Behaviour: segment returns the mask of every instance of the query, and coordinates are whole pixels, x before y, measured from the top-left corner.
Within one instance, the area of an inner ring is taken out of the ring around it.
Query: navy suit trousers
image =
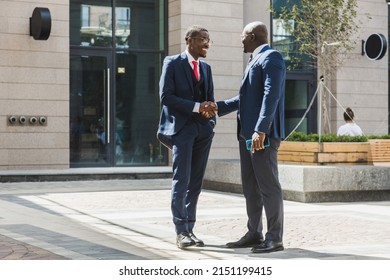
[[[175,227],[177,233],[186,232],[192,232],[196,219],[196,209],[199,195],[200,195],[208,158],[214,133],[212,128],[209,122],[202,124],[191,119],[179,132],[172,137],[173,143],[172,154],[173,152],[173,175],[171,201],[171,209],[173,216],[173,220]]]
[[[264,207],[267,220],[267,229],[265,239],[276,241],[282,241],[283,235],[283,196],[281,186],[278,177],[277,151],[280,144],[280,139],[270,138],[270,146],[262,150],[252,153],[246,149],[246,143],[242,140],[239,141],[241,169],[243,192],[246,199],[246,207],[248,219],[247,227],[249,232],[263,237],[262,211]]]

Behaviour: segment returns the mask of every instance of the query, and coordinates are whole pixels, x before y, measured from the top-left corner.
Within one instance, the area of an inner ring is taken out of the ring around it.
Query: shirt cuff
[[[199,113],[200,105],[200,103],[196,102],[195,104],[192,112],[197,113]]]

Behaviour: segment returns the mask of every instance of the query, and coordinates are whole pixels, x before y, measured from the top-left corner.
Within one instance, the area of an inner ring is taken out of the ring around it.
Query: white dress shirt
[[[197,63],[197,64],[198,70],[197,68],[199,75],[199,79],[201,74],[200,75],[199,63],[199,59],[197,60],[195,60],[192,56],[188,51],[189,50],[185,50],[188,60],[189,63],[192,69],[194,69],[194,65],[193,65],[192,61],[196,61]],[[200,103],[199,102],[195,102],[194,109],[193,107],[193,112],[198,113],[199,113],[200,105]]]

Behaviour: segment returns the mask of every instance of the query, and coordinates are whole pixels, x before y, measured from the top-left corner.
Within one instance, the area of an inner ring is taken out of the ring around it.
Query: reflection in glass
[[[129,47],[130,29],[130,25],[131,21],[130,18],[131,12],[130,8],[127,8],[120,7],[116,8],[116,32],[115,30],[116,41],[117,47],[122,47],[127,48]]]
[[[112,25],[111,10],[110,8],[93,5],[82,5],[82,15],[85,15],[84,10],[88,11],[86,19],[82,18],[81,20],[84,25],[81,26],[80,35],[81,33],[81,45],[88,46],[110,46],[112,41]]]
[[[115,1],[116,6],[115,11],[115,23],[113,23],[113,9],[111,6],[111,1],[103,0],[105,1],[71,0],[70,13],[71,18],[70,23],[70,37],[71,45],[75,46],[92,47],[107,47],[162,50],[164,46],[164,0],[154,0],[132,1],[127,0],[119,1]],[[113,43],[113,34],[115,34],[115,46]]]
[[[70,66],[71,95],[70,106],[70,158],[71,164],[88,163],[107,163],[106,139],[105,130],[106,126],[105,119],[105,104],[104,100],[106,93],[105,85],[107,62],[105,57],[91,56],[72,56]]]
[[[116,46],[118,48],[145,49],[162,49],[164,45],[162,44],[164,36],[163,29],[164,17],[163,8],[163,0],[154,0],[132,1],[125,0],[123,1],[116,1],[116,20],[115,24]]]
[[[286,118],[285,123],[285,129],[287,133],[286,136],[296,127],[301,120],[301,118]],[[307,117],[306,119],[302,121],[302,122],[295,131],[299,132],[308,133],[308,122]]]
[[[112,14],[111,1],[77,1],[73,0],[71,3],[71,9],[70,11],[71,15],[70,28],[71,45],[88,46],[101,46],[108,47],[112,46]]]
[[[293,35],[288,31],[286,29],[284,25],[279,18],[282,8],[286,7],[286,1],[277,0],[273,0],[272,3],[275,13],[273,13],[272,26],[272,44],[274,48],[280,51],[284,59],[289,70],[300,71],[312,71],[314,67],[314,63],[312,58],[305,54],[300,53],[298,49],[299,47],[298,43]],[[299,5],[299,0],[291,0],[287,5]],[[289,23],[294,30],[295,23],[292,19]]]
[[[158,91],[158,82],[161,65],[161,54],[121,52],[117,52],[116,61],[117,66],[116,87],[116,116],[115,120],[116,142],[116,165],[161,165],[166,164],[167,153],[166,148],[159,143],[156,137],[157,126],[159,121],[159,113],[160,105]]]
[[[156,137],[157,126],[159,121],[160,107],[158,88],[158,81],[161,71],[161,64],[166,44],[164,17],[166,0],[70,0],[70,38],[71,64],[70,68],[71,106],[71,165],[76,166],[99,166],[166,165],[168,161],[168,150],[161,146]],[[115,63],[111,60],[116,57]]]
[[[292,131],[299,122],[304,114],[307,108],[309,101],[308,84],[308,80],[286,80],[285,101],[285,131],[287,135]],[[308,120],[310,115],[309,113],[296,130],[301,132],[308,133]]]
[[[289,80],[286,84],[286,93],[285,98],[286,110],[299,110],[301,109],[306,110],[308,104],[307,100],[308,94],[308,90],[307,81],[301,81],[297,80],[293,81]]]

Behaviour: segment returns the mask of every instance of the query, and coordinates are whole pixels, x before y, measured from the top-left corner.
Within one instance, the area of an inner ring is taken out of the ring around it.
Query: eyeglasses
[[[208,38],[204,37],[191,37],[189,38],[197,39],[201,40],[202,43],[205,44],[203,43],[211,44],[214,42],[212,41]]]
[[[240,35],[240,38],[243,39],[249,35],[253,35],[253,33],[247,33],[243,35]]]

